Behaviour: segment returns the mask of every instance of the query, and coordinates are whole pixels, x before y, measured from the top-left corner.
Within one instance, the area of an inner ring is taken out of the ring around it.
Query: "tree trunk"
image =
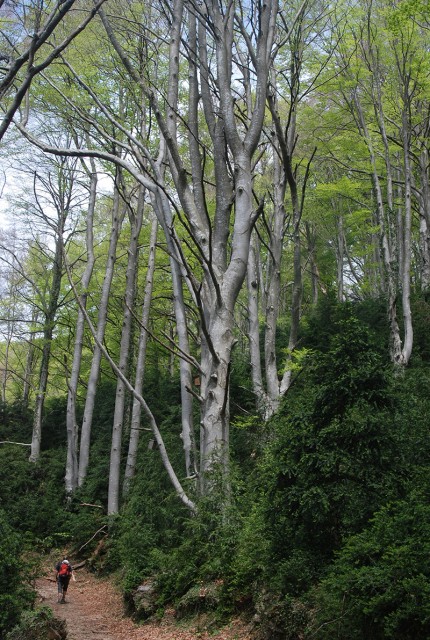
[[[26,357],[26,361],[23,385],[23,404],[24,408],[28,408],[30,396],[31,388],[32,387],[31,382],[34,370],[35,354],[36,347],[35,346],[35,340],[33,327],[38,323],[38,311],[32,309],[32,316],[30,336],[28,343],[28,348]]]
[[[406,110],[404,110],[403,115],[402,130],[403,146],[405,189],[405,210],[404,233],[404,256],[402,274],[402,298],[404,329],[404,338],[402,351],[398,363],[404,365],[408,364],[412,352],[413,340],[413,336],[412,315],[410,301],[411,254],[412,199],[411,179],[412,181],[410,161],[410,128]]]
[[[315,256],[316,248],[316,234],[311,224],[306,220],[305,226],[307,242],[307,248],[310,262],[311,284],[311,298],[313,306],[317,304],[319,295],[319,272]]]
[[[259,292],[259,282],[257,270],[256,247],[256,237],[253,233],[249,254],[247,274],[248,308],[248,332],[251,367],[251,374],[253,390],[257,401],[257,406],[261,415],[266,415],[267,399],[263,382],[261,362],[260,343],[259,302],[258,298]]]
[[[420,155],[419,159],[420,177],[420,183],[421,187],[420,192],[420,240],[421,270],[420,276],[422,291],[427,292],[430,288],[430,195],[429,172],[429,155],[427,150],[423,150]]]
[[[379,226],[383,260],[385,272],[387,299],[387,310],[390,328],[390,354],[393,362],[398,362],[401,358],[402,346],[399,327],[397,317],[397,291],[395,261],[386,227],[384,204],[382,190],[379,177],[376,158],[372,143],[365,120],[361,104],[356,93],[355,93],[354,101],[359,129],[368,150],[371,167],[372,182],[376,203],[377,222]]]
[[[144,191],[142,186],[139,191],[139,196],[136,213],[133,217],[130,231],[131,235],[128,251],[128,261],[126,277],[126,286],[124,304],[124,311],[120,349],[119,362],[118,367],[125,376],[129,357],[135,290],[138,262],[138,242],[143,220],[144,204]],[[108,500],[108,515],[116,514],[119,509],[121,462],[121,451],[126,389],[122,380],[118,378],[117,382],[112,434],[109,477]]]
[[[116,257],[116,248],[123,220],[125,213],[125,209],[120,210],[120,199],[117,180],[114,192],[114,198],[112,216],[112,223],[108,253],[105,274],[99,306],[97,328],[97,337],[99,344],[103,341],[107,319],[107,313]],[[82,424],[81,433],[79,459],[78,483],[80,487],[86,478],[89,462],[90,440],[93,415],[97,384],[99,373],[102,354],[97,342],[94,347],[93,355],[90,373],[87,386],[87,393]]]
[[[66,422],[67,434],[67,454],[65,478],[65,484],[66,494],[70,494],[78,487],[78,428],[76,414],[76,401],[81,363],[84,338],[85,324],[84,316],[80,306],[78,306],[73,357],[70,378],[68,385],[67,412]],[[93,246],[93,222],[96,200],[98,179],[94,160],[91,160],[90,190],[86,224],[86,244],[87,260],[85,269],[81,279],[81,289],[80,298],[82,306],[86,309],[87,293],[93,270],[95,260]]]
[[[339,302],[344,302],[345,298],[344,293],[344,262],[345,256],[344,239],[343,218],[342,214],[336,215],[337,237],[336,251],[337,273],[337,298]]]
[[[137,394],[142,395],[142,390],[145,372],[146,350],[148,334],[147,330],[152,296],[153,284],[153,280],[155,269],[156,243],[158,224],[157,219],[153,218],[149,246],[148,261],[146,279],[142,309],[141,323],[136,366],[136,375],[134,383],[134,388]],[[135,475],[138,447],[141,428],[141,404],[135,395],[133,402],[129,446],[124,478],[123,493],[127,494],[131,481]]]
[[[58,223],[55,255],[52,267],[52,279],[48,305],[46,310],[44,322],[42,355],[40,367],[38,388],[36,398],[33,421],[33,426],[31,446],[31,451],[29,459],[30,462],[38,462],[40,454],[42,431],[42,420],[45,396],[47,388],[53,331],[58,304],[62,277],[63,253],[63,230],[66,212],[62,212],[64,217],[60,217]]]
[[[285,205],[285,195],[286,187],[285,172],[282,170],[277,149],[274,153],[274,205],[273,219],[270,230],[269,249],[266,290],[264,351],[267,392],[269,400],[265,418],[268,419],[277,410],[280,399],[280,388],[278,376],[278,366],[276,354],[276,346],[277,326],[280,309],[281,285],[281,264],[286,220]]]

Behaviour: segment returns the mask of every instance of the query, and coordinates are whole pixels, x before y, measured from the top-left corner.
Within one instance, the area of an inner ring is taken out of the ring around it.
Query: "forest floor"
[[[109,579],[99,579],[84,569],[76,573],[76,582],[70,581],[66,604],[57,604],[57,588],[53,571],[39,578],[35,583],[42,604],[51,608],[55,616],[67,620],[68,640],[251,640],[249,630],[238,620],[215,632],[209,632],[203,628],[203,621],[196,622],[194,627],[184,627],[175,622],[173,609],[168,611],[160,623],[147,623],[138,625],[125,615],[121,595]]]

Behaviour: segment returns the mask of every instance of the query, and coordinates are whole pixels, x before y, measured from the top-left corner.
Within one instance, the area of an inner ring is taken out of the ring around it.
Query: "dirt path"
[[[174,626],[172,614],[160,625],[148,624],[137,626],[128,618],[124,617],[121,596],[107,579],[97,579],[91,574],[81,569],[76,576],[76,582],[70,582],[69,591],[67,597],[68,601],[65,605],[57,603],[57,590],[55,581],[50,575],[37,579],[36,586],[43,604],[50,607],[53,611],[55,616],[66,620],[69,640],[227,640],[250,640],[250,636],[244,628],[238,623],[234,623],[214,635],[198,629],[191,630],[179,629]]]

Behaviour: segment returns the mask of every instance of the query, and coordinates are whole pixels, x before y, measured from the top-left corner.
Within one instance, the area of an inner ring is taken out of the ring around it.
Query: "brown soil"
[[[57,585],[52,575],[42,577],[35,582],[42,603],[52,609],[55,616],[67,620],[68,640],[216,640],[252,640],[249,632],[239,621],[235,621],[218,632],[210,633],[199,627],[185,629],[175,625],[173,609],[167,612],[161,624],[147,623],[139,626],[124,615],[121,596],[109,580],[97,578],[83,569],[76,573],[76,582],[70,581],[66,604],[57,604]]]

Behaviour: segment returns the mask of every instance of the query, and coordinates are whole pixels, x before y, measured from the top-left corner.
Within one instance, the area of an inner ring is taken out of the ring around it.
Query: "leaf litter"
[[[173,608],[166,610],[165,615],[159,623],[151,622],[137,624],[125,614],[121,595],[109,579],[97,577],[83,569],[76,573],[76,582],[70,582],[66,605],[57,603],[57,591],[54,577],[47,574],[35,581],[40,603],[51,608],[55,616],[67,620],[68,640],[251,640],[250,628],[240,620],[233,620],[225,627],[216,631],[207,631],[201,624],[181,629],[175,621]]]

